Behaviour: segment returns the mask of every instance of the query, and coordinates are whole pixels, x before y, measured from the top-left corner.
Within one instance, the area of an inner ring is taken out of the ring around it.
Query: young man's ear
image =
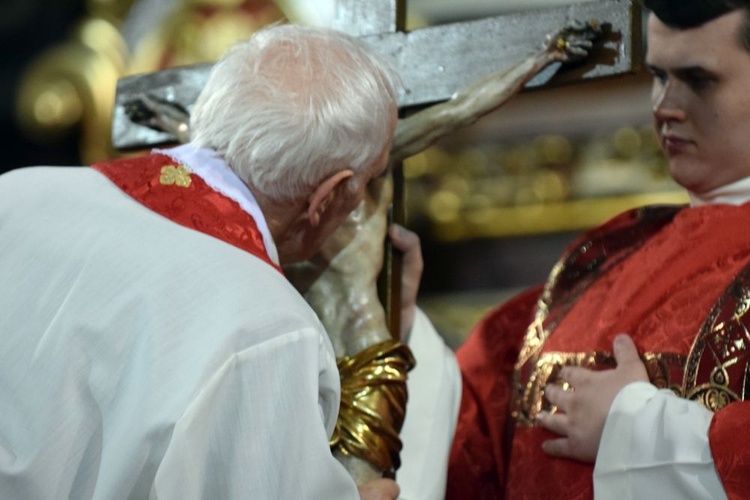
[[[308,204],[307,214],[310,224],[315,227],[319,224],[322,216],[337,194],[337,188],[345,183],[350,178],[355,174],[351,169],[346,169],[338,172],[332,175],[320,183],[310,196]]]

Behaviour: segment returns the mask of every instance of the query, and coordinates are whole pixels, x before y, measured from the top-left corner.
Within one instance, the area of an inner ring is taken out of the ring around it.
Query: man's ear
[[[337,172],[320,183],[310,196],[308,204],[307,215],[311,225],[315,227],[320,223],[321,217],[337,194],[337,187],[342,185],[355,174],[351,169],[347,169]]]

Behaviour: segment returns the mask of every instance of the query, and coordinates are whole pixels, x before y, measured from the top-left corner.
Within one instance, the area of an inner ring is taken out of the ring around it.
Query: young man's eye
[[[708,88],[714,81],[713,79],[705,77],[701,78],[697,78],[690,82],[690,86],[695,90],[704,90]]]
[[[665,83],[667,80],[667,76],[666,72],[659,70],[655,68],[649,68],[649,70],[652,75],[654,80],[659,82],[660,83]]]
[[[665,83],[667,80],[667,74],[662,71],[651,71],[652,76],[653,75],[654,79],[660,83]]]
[[[714,75],[701,71],[696,72],[687,72],[682,78],[686,85],[693,91],[698,92],[708,89],[712,84],[716,82],[716,79]]]

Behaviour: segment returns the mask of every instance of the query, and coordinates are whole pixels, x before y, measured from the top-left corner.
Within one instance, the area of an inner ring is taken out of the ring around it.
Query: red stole
[[[184,165],[180,165],[168,156],[161,154],[151,154],[147,156],[96,163],[92,167],[103,174],[128,195],[153,211],[185,227],[196,230],[239,248],[261,259],[281,272],[280,267],[272,261],[268,255],[262,236],[254,219],[235,201],[214,190],[200,177],[192,173]]]

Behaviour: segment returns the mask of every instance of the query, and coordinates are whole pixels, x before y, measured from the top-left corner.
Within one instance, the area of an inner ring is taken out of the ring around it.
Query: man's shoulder
[[[85,166],[43,166],[31,166],[16,168],[3,173],[0,177],[0,189],[13,190],[20,188],[43,188],[49,186],[60,186],[61,183],[69,183],[73,184],[84,182],[88,179],[94,179],[99,176],[90,168]]]
[[[33,180],[41,180],[53,177],[57,178],[62,175],[67,176],[72,173],[78,174],[84,171],[89,171],[88,167],[78,166],[65,166],[39,165],[37,166],[26,166],[12,169],[3,173],[0,176],[0,183],[4,184],[26,182]]]
[[[611,262],[616,260],[615,256],[629,253],[635,248],[639,247],[666,226],[671,223],[680,211],[687,207],[686,205],[648,205],[625,211],[613,217],[602,224],[585,232],[569,245],[558,262],[557,266],[560,270],[568,268],[570,276],[578,279],[584,270],[589,271],[597,269],[607,261]]]
[[[662,205],[648,205],[630,209],[620,213],[605,221],[604,223],[585,232],[574,242],[573,246],[587,240],[599,239],[608,235],[622,234],[624,238],[636,231],[639,231],[644,228],[649,228],[658,229],[671,222],[680,211],[687,207],[687,205],[664,204]]]
[[[35,204],[48,207],[59,207],[67,200],[76,200],[80,203],[85,198],[84,193],[101,193],[106,191],[106,179],[90,168],[81,166],[30,166],[11,170],[0,175],[0,205],[11,208],[19,206],[29,207]]]

